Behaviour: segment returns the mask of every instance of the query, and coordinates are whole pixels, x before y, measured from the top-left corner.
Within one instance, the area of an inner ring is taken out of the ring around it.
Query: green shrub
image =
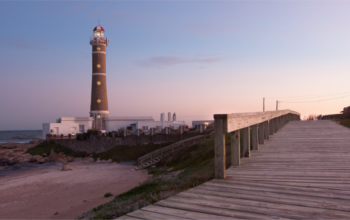
[[[106,198],[112,196],[113,196],[113,194],[109,192],[107,193],[105,193],[104,196]]]
[[[87,129],[87,133],[90,137],[90,135],[98,135],[100,131],[95,129],[89,129],[88,131]]]
[[[66,155],[69,156],[80,157],[84,157],[89,156],[89,154],[85,152],[74,151],[68,148],[62,146],[58,144],[53,141],[45,141],[32,148],[28,149],[26,153],[30,153],[32,155],[41,155],[44,153],[48,155],[49,155],[52,149],[57,153],[62,152]]]

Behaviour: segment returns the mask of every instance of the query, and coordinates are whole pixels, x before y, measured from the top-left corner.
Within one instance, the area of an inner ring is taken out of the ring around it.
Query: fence
[[[180,126],[176,129],[172,129],[171,127],[166,127],[160,130],[158,130],[155,128],[151,128],[147,131],[140,129],[136,129],[136,130],[132,132],[126,129],[124,129],[124,137],[130,135],[138,135],[136,136],[145,135],[164,134],[182,134],[187,131],[188,132],[194,132],[203,133],[204,129],[204,125],[199,125],[199,126],[192,130],[190,129],[185,129],[185,127],[184,126]]]
[[[272,111],[249,113],[227,114],[214,114],[215,124],[215,179],[226,179],[226,161],[225,138],[225,134],[231,133],[231,166],[240,166],[240,131],[242,128],[243,136],[243,155],[246,157],[250,157],[250,129],[252,129],[252,142],[253,150],[259,150],[259,144],[264,144],[264,139],[269,139],[269,135],[273,135],[277,130],[290,121],[296,120],[300,120],[300,114],[291,110],[281,110],[277,111]]]
[[[59,135],[53,134],[46,134],[46,140],[56,140],[65,139],[65,140],[69,139],[67,140],[72,139],[76,139],[76,135],[73,135],[69,134],[66,136],[62,135],[64,134]]]

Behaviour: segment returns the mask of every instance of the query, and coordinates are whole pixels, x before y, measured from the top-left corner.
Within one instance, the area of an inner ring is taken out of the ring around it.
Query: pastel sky
[[[99,21],[111,43],[107,46],[107,84],[110,116],[153,116],[157,121],[161,112],[176,112],[178,120],[191,124],[191,120],[212,119],[214,114],[225,113],[262,111],[262,99],[266,96],[266,110],[275,110],[276,100],[281,100],[280,109],[291,109],[299,112],[303,115],[339,113],[344,107],[350,105],[350,24],[350,1],[74,1],[0,1],[0,48],[1,71],[0,90],[0,130],[42,129],[42,123],[53,122],[61,116],[89,116],[91,85],[91,48],[89,41],[93,29]],[[305,101],[308,103],[288,103],[283,101],[295,96],[299,96],[288,101]],[[347,97],[321,102],[308,102],[343,96]]]

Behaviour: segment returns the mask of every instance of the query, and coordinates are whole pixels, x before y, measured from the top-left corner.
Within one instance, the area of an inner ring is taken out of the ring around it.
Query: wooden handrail
[[[269,135],[271,135],[287,123],[294,120],[300,120],[300,113],[290,110],[281,110],[277,111],[271,111],[247,113],[225,114],[214,114],[215,124],[215,179],[226,179],[226,161],[225,138],[225,134],[231,133],[231,166],[240,166],[240,129],[243,133],[243,156],[250,157],[250,128],[252,128],[252,133],[253,137],[252,140],[253,150],[259,150],[259,143],[264,145],[264,139],[269,139]]]

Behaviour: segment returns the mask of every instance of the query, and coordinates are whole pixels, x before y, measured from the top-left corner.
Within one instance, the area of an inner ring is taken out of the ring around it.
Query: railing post
[[[250,157],[250,127],[247,127],[242,129],[243,133],[243,156],[246,157]]]
[[[226,177],[226,159],[225,140],[225,134],[223,129],[224,121],[228,119],[219,118],[215,118],[215,116],[214,115],[215,121],[215,170],[215,178],[218,179],[225,179]]]
[[[256,124],[251,126],[252,132],[252,149],[255,150],[259,150],[258,134],[258,125]]]
[[[258,134],[259,138],[259,144],[264,144],[264,122],[260,123],[259,124]]]
[[[270,136],[269,121],[268,120],[264,122],[264,138],[268,140],[270,137],[268,136]]]
[[[274,127],[275,123],[275,119],[270,119],[269,123],[270,127],[270,135],[273,135],[275,130]]]
[[[240,166],[240,130],[237,130],[231,133],[231,166],[237,167],[235,166]]]
[[[278,118],[277,117],[273,119],[274,121],[274,132],[275,134],[278,130]]]

